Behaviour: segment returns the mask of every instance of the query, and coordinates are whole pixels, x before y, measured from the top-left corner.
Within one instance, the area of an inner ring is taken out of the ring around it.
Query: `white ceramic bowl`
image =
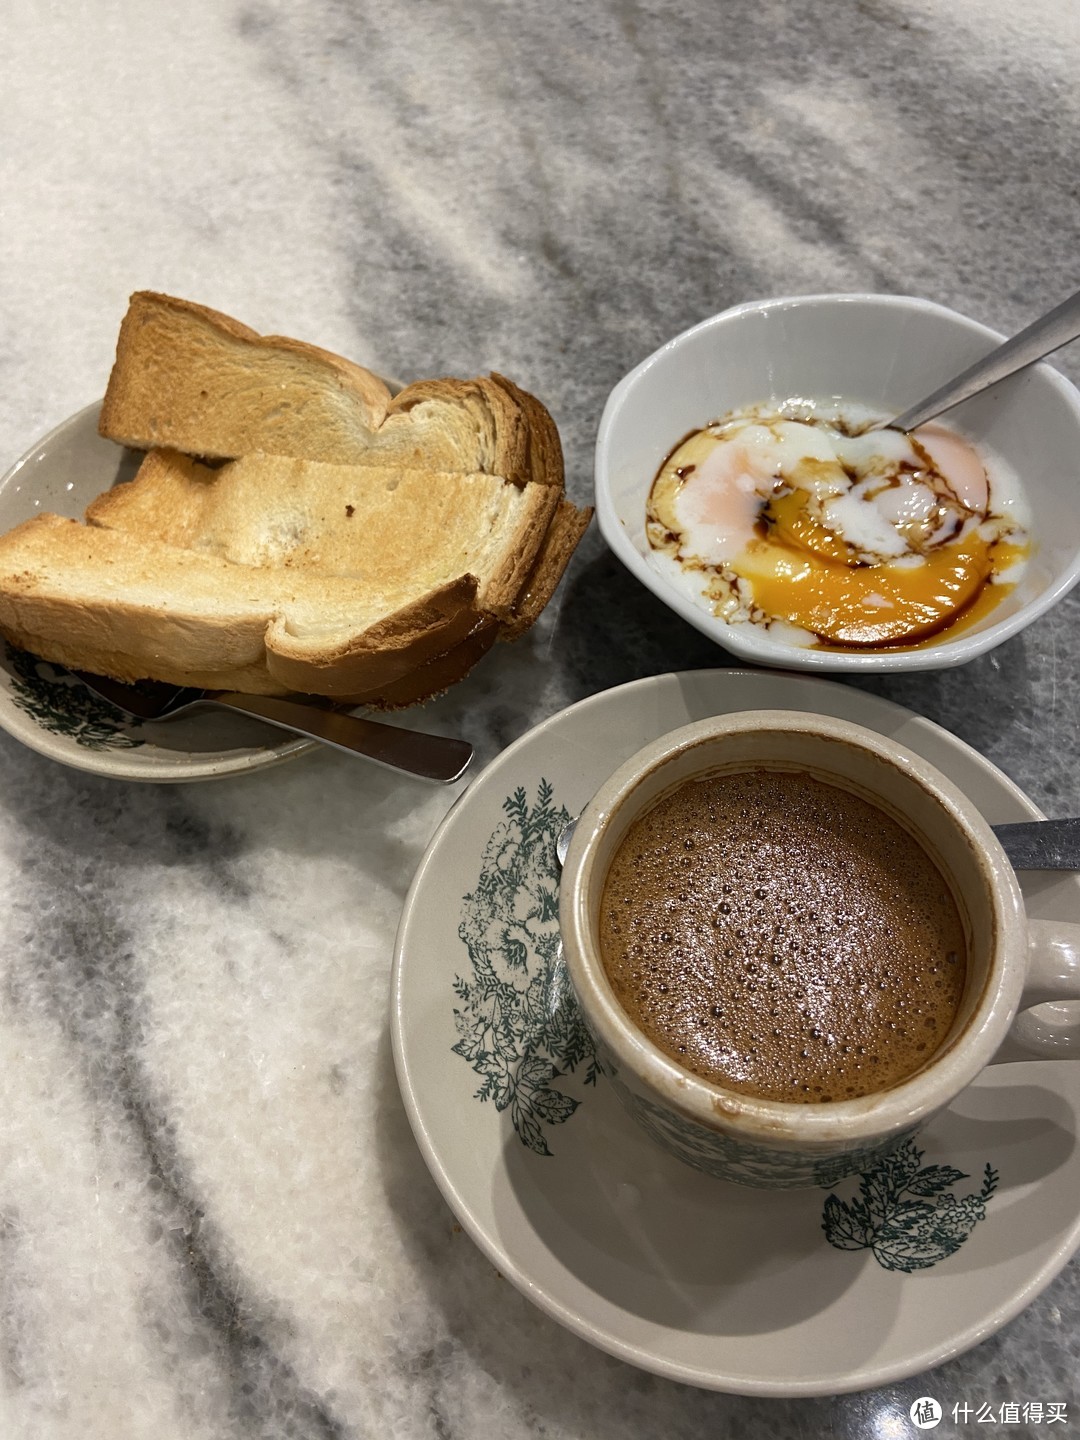
[[[1047,363],[1031,367],[943,416],[950,427],[996,452],[1019,475],[1031,507],[1034,550],[1021,581],[986,617],[950,638],[918,649],[839,652],[791,644],[750,623],[730,624],[715,617],[669,583],[646,561],[645,506],[652,481],[662,461],[686,434],[741,406],[794,396],[839,397],[898,414],[972,363],[1005,337],[938,304],[907,297],[853,294],[792,297],[744,304],[706,320],[675,337],[630,372],[612,391],[601,419],[596,452],[595,479],[598,522],[608,544],[629,571],[686,620],[737,656],[762,664],[830,671],[924,670],[961,664],[997,646],[1043,614],[1080,579],[1080,392]]]

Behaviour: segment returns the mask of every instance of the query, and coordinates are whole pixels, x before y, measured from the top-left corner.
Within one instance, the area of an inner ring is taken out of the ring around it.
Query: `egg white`
[[[755,603],[754,586],[739,575],[740,561],[759,576],[772,563],[774,577],[791,573],[791,550],[771,556],[764,541],[766,505],[777,496],[794,494],[818,533],[847,552],[849,565],[885,567],[880,574],[916,572],[946,547],[959,546],[976,532],[972,545],[1008,537],[1023,546],[1027,538],[1027,508],[1018,479],[997,457],[987,457],[969,442],[940,425],[924,427],[912,437],[896,431],[867,429],[878,417],[865,407],[841,402],[795,399],[774,407],[750,406],[704,428],[675,450],[655,479],[649,507],[650,562],[679,588],[728,622],[783,626],[787,640],[797,631],[810,644],[816,638],[783,616],[764,613]],[[894,605],[880,589],[861,589],[859,604],[866,612]],[[1019,579],[1023,561],[1017,559],[1008,572],[1009,582]],[[810,563],[827,564],[814,554]],[[752,548],[754,565],[745,563]]]

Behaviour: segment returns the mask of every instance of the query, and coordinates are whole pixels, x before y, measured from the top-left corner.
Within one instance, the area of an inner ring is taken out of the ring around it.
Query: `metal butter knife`
[[[465,740],[379,722],[323,702],[309,703],[292,698],[181,688],[150,680],[130,685],[86,672],[72,671],[86,688],[128,716],[141,720],[166,720],[198,706],[215,706],[248,714],[278,728],[294,732],[337,749],[364,756],[378,765],[446,784],[461,778],[473,759],[473,746]]]

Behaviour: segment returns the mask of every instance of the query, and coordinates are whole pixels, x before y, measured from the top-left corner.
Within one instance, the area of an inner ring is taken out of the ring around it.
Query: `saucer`
[[[129,720],[109,704],[90,694],[67,670],[17,650],[0,638],[0,726],[31,749],[75,768],[127,780],[170,782],[210,779],[265,768],[314,749],[318,743],[304,738],[285,738],[285,732],[237,714],[206,708],[164,723]],[[89,502],[112,485],[133,478],[143,456],[98,436],[99,402],[82,409],[39,441],[0,480],[0,534],[43,511],[81,520]]]
[[[970,1086],[946,1113],[876,1168],[825,1189],[769,1192],[730,1185],[698,1173],[661,1151],[630,1121],[597,1067],[561,965],[554,839],[613,769],[658,734],[710,714],[761,708],[799,709],[838,716],[895,738],[939,767],[973,799],[992,824],[1041,816],[1010,780],[956,737],[899,706],[836,683],[766,672],[716,670],[648,678],[593,696],[552,717],[504,751],[458,800],[430,844],[406,900],[397,939],[392,990],[392,1038],[400,1088],[422,1155],[455,1215],[495,1267],[548,1314],[592,1344],[645,1370],[704,1388],[754,1395],[811,1396],[879,1387],[923,1372],[983,1340],[1030,1303],[1080,1246],[1080,1066],[1068,1060],[1025,1060],[1021,1042]],[[1055,919],[1080,918],[1080,876],[1035,873],[1021,876],[1030,914]],[[1055,1005],[1024,1017],[1028,1026],[1072,1024],[1072,1012]]]

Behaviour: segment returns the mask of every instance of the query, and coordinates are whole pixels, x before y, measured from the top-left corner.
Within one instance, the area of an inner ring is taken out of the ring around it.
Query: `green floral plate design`
[[[457,1220],[502,1277],[572,1332],[625,1361],[683,1383],[753,1395],[812,1396],[883,1386],[923,1373],[994,1333],[1040,1294],[1080,1245],[1080,1067],[1069,1060],[992,1065],[944,1112],[886,1156],[869,1158],[854,1176],[817,1175],[817,1189],[763,1190],[720,1181],[670,1156],[628,1116],[577,1021],[559,956],[554,839],[615,766],[658,734],[709,714],[759,708],[791,708],[833,714],[894,735],[950,775],[994,822],[1036,818],[1038,813],[1010,781],[954,736],[894,705],[845,685],[763,671],[721,670],[652,678],[596,695],[552,717],[499,754],[455,802],[428,847],[403,906],[392,979],[391,1036],[401,1095],[422,1155]],[[1080,916],[1080,877],[1021,877],[1033,915],[1059,919]],[[505,1316],[529,1364],[530,1329],[509,1305]]]
[[[131,749],[143,745],[146,741],[136,733],[144,723],[137,719],[125,720],[115,708],[94,695],[66,670],[43,661],[25,651],[18,650],[5,642],[5,657],[10,677],[10,692],[13,702],[44,730],[67,739],[90,750]]]
[[[908,1273],[930,1267],[956,1253],[978,1223],[986,1218],[986,1207],[1001,1181],[998,1173],[988,1162],[984,1167],[981,1187],[958,1198],[950,1188],[970,1176],[948,1164],[919,1165],[923,1154],[910,1139],[859,1178],[859,1198],[844,1202],[831,1193],[824,1204],[823,1229],[828,1242],[839,1250],[869,1250],[883,1269]]]
[[[509,1113],[515,1132],[523,1144],[540,1155],[551,1155],[543,1128],[569,1120],[580,1102],[556,1086],[564,1072],[584,1068],[584,1084],[594,1085],[599,1072],[593,1044],[574,999],[561,955],[558,920],[559,869],[555,856],[555,841],[571,817],[566,807],[554,807],[550,782],[541,778],[531,805],[522,786],[503,802],[506,819],[491,836],[482,854],[480,875],[473,891],[464,897],[459,933],[473,967],[470,979],[455,978],[453,989],[460,1004],[453,1010],[459,1038],[453,1049],[483,1078],[475,1097]]]

